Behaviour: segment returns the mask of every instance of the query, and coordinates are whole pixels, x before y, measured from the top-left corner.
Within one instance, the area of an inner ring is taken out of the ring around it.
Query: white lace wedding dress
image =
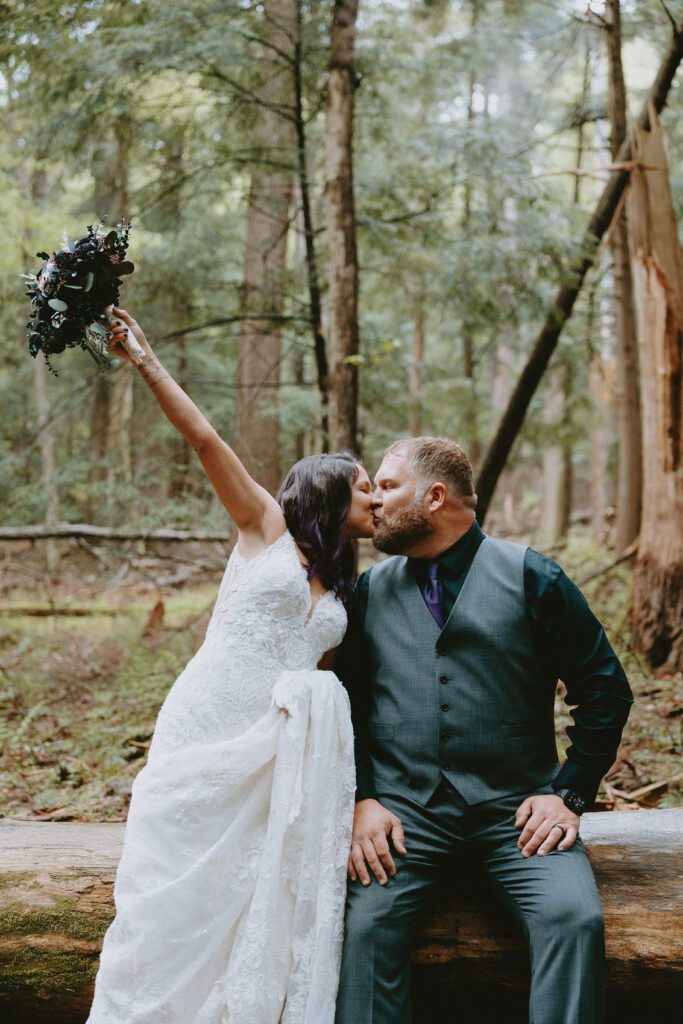
[[[315,670],[321,655],[341,642],[347,622],[344,608],[331,592],[314,603],[292,536],[288,532],[250,561],[233,550],[203,644],[172,687],[159,713],[147,764],[134,781],[123,852],[115,884],[116,916],[105,937],[89,1024],[333,1024],[355,787],[352,732],[347,694],[333,672]]]

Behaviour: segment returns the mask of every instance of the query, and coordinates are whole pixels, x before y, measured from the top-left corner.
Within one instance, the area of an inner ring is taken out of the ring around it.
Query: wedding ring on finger
[[[565,824],[557,823],[552,826],[551,830],[559,828],[562,832],[563,837],[570,826]]]

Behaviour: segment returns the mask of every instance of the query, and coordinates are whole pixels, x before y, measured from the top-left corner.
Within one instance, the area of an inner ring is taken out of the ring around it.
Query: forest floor
[[[39,820],[124,821],[133,780],[144,763],[158,710],[169,687],[202,641],[220,576],[215,567],[181,587],[132,581],[128,586],[119,572],[92,571],[72,565],[47,589],[30,567],[34,552],[20,554],[25,569],[0,590],[0,816]],[[562,550],[552,552],[585,593],[623,661],[636,698],[617,761],[601,789],[597,806],[604,810],[683,806],[683,676],[654,675],[631,645],[628,626],[631,580],[627,563],[605,571],[615,556],[578,538]],[[570,719],[559,690],[556,710],[558,745],[561,750],[568,744],[564,730]],[[50,614],[68,610],[78,614]]]

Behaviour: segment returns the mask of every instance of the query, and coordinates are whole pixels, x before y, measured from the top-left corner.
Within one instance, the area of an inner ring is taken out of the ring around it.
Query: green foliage
[[[606,82],[600,23],[583,20],[573,3],[446,2],[409,4],[370,0],[362,6],[357,42],[355,180],[361,274],[361,432],[365,457],[372,469],[388,439],[406,431],[408,411],[416,406],[406,393],[414,319],[424,316],[426,346],[419,400],[424,429],[485,445],[578,239],[601,185],[601,173],[584,176],[575,202],[578,131],[582,129],[583,168],[599,168],[607,163]],[[37,249],[109,211],[122,180],[114,141],[123,145],[136,274],[124,289],[125,298],[165,360],[220,431],[231,438],[244,261],[244,218],[251,171],[264,156],[252,149],[251,129],[260,115],[259,93],[269,66],[263,59],[261,6],[234,2],[76,2],[56,12],[45,0],[11,4],[0,54],[0,101],[6,114],[0,134],[0,210],[6,238],[0,254],[0,438],[2,518],[6,524],[39,520],[45,502],[31,371],[21,346],[26,305],[16,279]],[[56,443],[60,517],[116,522],[131,515],[146,523],[169,523],[176,515],[213,525],[219,515],[197,464],[191,462],[181,506],[168,500],[178,461],[178,444],[145,392],[135,391],[132,484],[119,479],[114,465],[101,467],[88,417],[96,372],[80,353],[67,353],[60,381],[48,381],[49,416]],[[577,472],[585,477],[593,411],[587,369],[596,350],[609,357],[614,345],[608,308],[612,283],[605,259],[567,326],[557,359],[574,381],[561,422],[548,421],[541,387],[509,469],[532,457],[538,468],[544,443],[554,437],[572,441]],[[283,470],[294,457],[303,432],[313,444],[320,416],[308,312],[307,280],[299,218],[292,221],[280,393]],[[301,2],[303,100],[319,270],[324,283],[324,95],[330,12],[325,4]],[[626,70],[634,108],[666,43],[669,26],[664,12],[643,3],[623,5]],[[676,158],[683,140],[675,117],[679,93],[674,89],[665,123],[671,138],[675,202],[682,204]],[[472,378],[464,374],[464,337],[473,348]],[[98,495],[98,466],[115,481]]]

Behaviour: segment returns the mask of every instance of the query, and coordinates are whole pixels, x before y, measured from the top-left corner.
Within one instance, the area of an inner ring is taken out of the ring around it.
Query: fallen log
[[[90,524],[57,523],[52,525],[36,524],[21,526],[0,526],[0,541],[37,540],[66,538],[120,541],[162,541],[166,542],[215,541],[227,543],[233,539],[229,530],[219,531],[210,531],[164,528],[146,530],[97,526]]]
[[[117,824],[47,823],[0,820],[0,1013],[5,1024],[81,1024],[87,1017],[102,938],[113,912],[112,887],[121,847],[124,826]],[[608,984],[608,1021],[628,1024],[654,1012],[678,1011],[683,983],[683,810],[646,810],[585,815],[582,830],[601,893],[607,924]],[[417,938],[414,958],[415,1024],[454,1019],[476,1019],[478,1024],[525,1024],[529,961],[523,939],[501,911],[483,897],[469,879],[467,894],[442,889]]]

